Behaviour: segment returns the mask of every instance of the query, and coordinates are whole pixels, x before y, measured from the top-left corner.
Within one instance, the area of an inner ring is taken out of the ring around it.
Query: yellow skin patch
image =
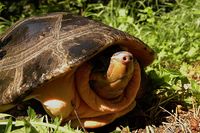
[[[54,117],[57,116],[64,118],[68,117],[71,112],[72,112],[74,108],[72,104],[73,101],[75,96],[75,91],[74,76],[74,72],[70,72],[63,77],[61,77],[56,80],[54,80],[42,87],[35,90],[33,90],[35,91],[31,94],[35,96],[34,98],[40,101],[42,104],[44,108],[50,116]]]
[[[44,86],[35,90],[32,94],[33,97],[38,100],[42,103],[44,108],[51,117],[59,116],[65,121],[71,120],[73,126],[79,126],[76,115],[74,112],[75,109],[78,115],[85,128],[95,128],[103,126],[110,123],[119,117],[127,113],[133,109],[135,105],[135,98],[138,90],[140,86],[140,67],[137,61],[132,61],[135,60],[129,52],[124,51],[117,54],[114,54],[111,58],[110,64],[106,74],[96,73],[92,73],[92,67],[89,63],[85,63],[80,66],[77,70],[72,71],[61,77],[57,79],[50,82]],[[93,88],[90,87],[89,81],[93,81]]]

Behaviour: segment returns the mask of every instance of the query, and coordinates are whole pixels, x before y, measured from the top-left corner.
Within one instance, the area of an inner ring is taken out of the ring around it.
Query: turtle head
[[[111,56],[110,64],[108,68],[107,75],[107,79],[109,82],[113,82],[121,79],[132,74],[133,72],[133,55],[129,52],[125,51],[122,51],[114,53],[112,57]]]
[[[91,82],[91,86],[98,94],[100,96],[107,99],[111,99],[119,97],[122,93],[123,95],[124,90],[132,77],[134,69],[134,60],[133,56],[130,52],[124,51],[121,51],[114,53],[110,59],[110,62],[106,71],[105,74],[101,72],[94,72],[92,73],[90,78]]]

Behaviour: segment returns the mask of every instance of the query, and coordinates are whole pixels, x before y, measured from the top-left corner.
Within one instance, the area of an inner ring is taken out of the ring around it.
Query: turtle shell
[[[149,47],[140,40],[130,35],[101,23],[87,18],[66,13],[55,13],[44,16],[28,18],[17,23],[2,36],[0,40],[0,105],[16,102],[21,98],[24,98],[31,90],[40,86],[46,82],[50,81],[63,74],[76,68],[84,62],[89,60],[102,51],[113,45],[122,45],[128,48],[137,59],[142,66],[147,66],[154,60],[155,54]]]

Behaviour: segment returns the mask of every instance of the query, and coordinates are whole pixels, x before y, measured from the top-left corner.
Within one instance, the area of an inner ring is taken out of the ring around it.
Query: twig
[[[80,118],[77,113],[76,109],[74,109],[74,112],[76,116],[78,121],[84,132],[84,133],[88,133],[84,127],[82,122],[81,122]]]

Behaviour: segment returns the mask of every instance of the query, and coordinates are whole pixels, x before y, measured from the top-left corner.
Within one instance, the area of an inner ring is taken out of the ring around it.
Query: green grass
[[[60,126],[61,122],[62,121],[58,118],[56,118],[50,122],[48,120],[47,116],[39,117],[36,114],[33,109],[29,108],[27,111],[28,115],[29,116],[24,119],[20,120],[14,120],[12,119],[16,119],[11,116],[7,114],[2,113],[1,112],[0,117],[2,120],[0,120],[0,132],[3,133],[23,133],[50,133],[48,132],[55,133],[72,133],[77,132],[75,133],[80,133],[83,131],[76,129],[72,129],[70,126],[70,124],[66,124],[65,126]]]
[[[146,70],[155,83],[154,82],[154,87],[157,87],[158,93],[164,92],[168,93],[167,96],[173,95],[177,95],[179,99],[190,103],[194,102],[191,99],[199,100],[200,92],[200,88],[196,81],[193,80],[189,74],[192,69],[196,69],[194,73],[199,76],[199,67],[194,68],[193,63],[200,61],[200,12],[199,8],[200,6],[200,2],[197,0],[185,1],[177,0],[176,3],[165,3],[161,6],[156,6],[156,11],[153,5],[148,6],[141,2],[137,1],[128,3],[127,5],[123,5],[122,1],[116,0],[111,0],[109,4],[105,6],[102,3],[89,5],[86,9],[83,15],[88,16],[101,21],[111,26],[126,32],[139,38],[149,45],[155,50],[157,54],[157,58],[151,66]],[[138,4],[143,7],[141,8],[132,9]],[[168,8],[172,9],[167,14],[166,11]]]
[[[164,107],[168,105],[173,101],[177,101],[183,103],[187,108],[191,108],[195,106],[196,110],[200,103],[200,51],[200,0],[176,0],[174,3],[169,0],[156,0],[154,4],[151,0],[139,0],[124,2],[117,0],[111,0],[107,5],[100,2],[96,3],[88,3],[83,0],[78,0],[73,3],[67,4],[70,2],[66,0],[61,1],[56,5],[56,0],[50,0],[46,3],[42,3],[38,9],[30,8],[35,6],[28,3],[26,8],[28,12],[20,12],[15,16],[11,16],[6,19],[2,17],[0,19],[0,33],[4,32],[6,28],[10,26],[15,20],[34,15],[55,11],[60,11],[61,8],[65,11],[69,10],[76,13],[80,13],[85,16],[101,21],[106,24],[126,32],[139,38],[142,40],[155,50],[157,54],[157,58],[152,65],[145,69],[152,82],[152,88],[154,91],[154,95],[160,98],[160,101],[155,103],[152,107],[148,108],[147,112],[153,112],[151,118],[156,117],[157,112],[162,110],[158,106]],[[35,113],[30,110],[29,117],[25,120],[20,120],[12,121],[9,116],[0,115],[0,117],[5,117],[6,119],[0,121],[0,131],[5,130],[5,133],[14,132],[19,132],[23,131],[30,132],[44,132],[48,131],[57,133],[64,132],[78,132],[78,130],[71,129],[69,125],[59,126],[61,122],[57,119],[51,122],[47,122],[46,116],[37,119]],[[1,3],[0,6],[0,12],[4,11],[7,8],[5,4]],[[13,7],[9,10],[17,10],[17,7]],[[70,7],[69,5],[77,5],[79,6]],[[149,130],[153,127],[145,127]],[[54,10],[50,10],[53,6]]]

